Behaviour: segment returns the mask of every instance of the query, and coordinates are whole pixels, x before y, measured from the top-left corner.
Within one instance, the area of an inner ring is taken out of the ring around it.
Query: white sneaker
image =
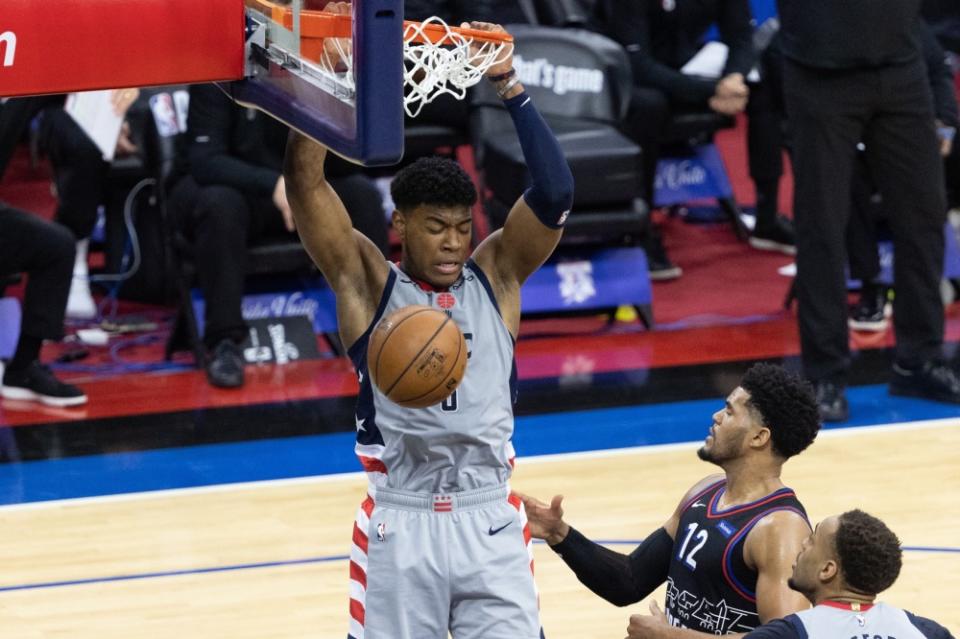
[[[96,318],[97,308],[94,302],[89,285],[88,267],[87,263],[89,239],[84,239],[77,242],[75,264],[66,309],[66,316],[73,319],[82,319],[87,320]]]

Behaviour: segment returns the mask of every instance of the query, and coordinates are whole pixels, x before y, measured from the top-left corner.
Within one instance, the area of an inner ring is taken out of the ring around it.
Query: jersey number
[[[448,412],[456,412],[458,408],[458,393],[456,389],[452,394],[441,403],[441,410]]]
[[[455,390],[452,394],[441,403],[441,409],[446,412],[457,412],[458,408],[458,390]],[[473,337],[473,333],[466,333],[463,335],[468,346],[468,352],[467,356],[468,360],[472,354],[469,348],[472,342]]]
[[[688,525],[686,535],[679,551],[677,559],[683,563],[691,569],[696,569],[697,565],[695,556],[705,544],[708,538],[708,532],[704,530],[697,531],[698,523],[692,523]],[[687,548],[691,541],[694,537],[696,541],[687,554]]]

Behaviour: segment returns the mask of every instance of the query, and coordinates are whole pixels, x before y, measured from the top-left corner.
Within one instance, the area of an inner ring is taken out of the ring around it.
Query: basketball
[[[409,408],[424,408],[437,404],[451,395],[462,380],[467,363],[467,346],[462,332],[452,318],[442,311],[425,306],[411,305],[397,310],[380,320],[370,338],[367,355],[368,369],[372,380],[384,395],[397,404]]]

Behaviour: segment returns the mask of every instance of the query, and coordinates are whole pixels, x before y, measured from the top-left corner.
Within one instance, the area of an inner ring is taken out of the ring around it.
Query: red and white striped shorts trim
[[[526,546],[530,562],[529,564],[532,575],[535,573],[533,551],[532,537],[527,516],[521,500],[517,495],[511,493],[508,498],[508,502],[518,511],[523,532],[523,536]],[[533,586],[536,588],[535,581]]]
[[[370,530],[370,518],[375,504],[373,499],[368,495],[359,508],[353,530],[349,567],[349,589],[350,593],[349,610],[349,638],[354,639],[364,639],[365,604],[367,584],[368,554],[368,547]]]

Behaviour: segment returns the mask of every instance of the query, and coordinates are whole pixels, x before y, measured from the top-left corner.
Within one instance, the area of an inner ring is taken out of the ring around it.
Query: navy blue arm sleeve
[[[531,179],[531,186],[524,193],[524,200],[542,223],[551,228],[562,228],[573,202],[573,178],[556,138],[525,92],[505,101],[504,104],[512,118]]]
[[[578,531],[571,527],[566,537],[561,543],[551,547],[575,573],[578,579],[594,593],[617,606],[624,606],[641,601],[666,580],[674,542],[662,527],[649,536],[628,556],[608,549],[586,538]]]

